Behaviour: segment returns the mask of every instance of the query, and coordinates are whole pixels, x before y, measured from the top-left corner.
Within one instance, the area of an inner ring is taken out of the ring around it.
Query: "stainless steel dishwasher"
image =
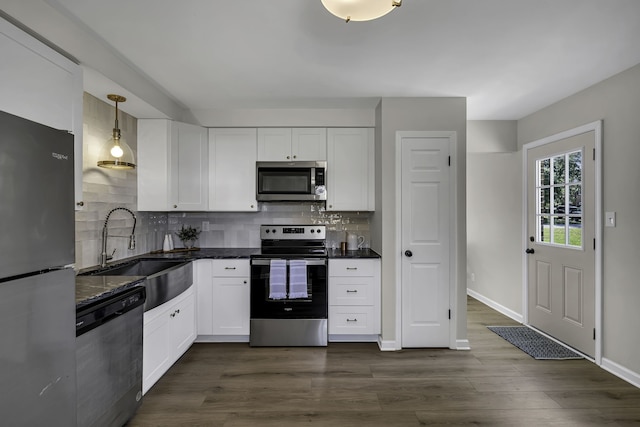
[[[97,426],[121,427],[135,414],[142,401],[143,319],[143,307],[146,297],[145,286],[136,286],[77,310],[76,318],[77,403],[77,427]]]

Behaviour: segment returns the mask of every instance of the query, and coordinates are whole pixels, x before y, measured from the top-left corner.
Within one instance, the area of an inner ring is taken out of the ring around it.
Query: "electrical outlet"
[[[205,231],[206,232],[210,230],[209,225],[209,221],[202,221],[202,224],[201,231]]]

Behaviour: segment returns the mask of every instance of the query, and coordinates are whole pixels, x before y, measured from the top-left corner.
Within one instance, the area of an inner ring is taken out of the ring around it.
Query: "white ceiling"
[[[234,108],[373,108],[380,97],[468,97],[468,119],[483,120],[516,120],[619,72],[640,63],[640,0],[404,0],[402,7],[375,21],[345,23],[326,11],[319,0],[46,0],[42,1],[111,49],[132,69],[147,78],[177,104],[192,111]],[[72,46],[61,46],[83,62],[82,54]]]

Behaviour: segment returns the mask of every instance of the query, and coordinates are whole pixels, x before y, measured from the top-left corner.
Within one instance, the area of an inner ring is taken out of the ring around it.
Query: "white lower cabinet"
[[[193,342],[196,336],[195,307],[195,295],[194,286],[191,287],[178,296],[151,310],[144,313],[143,346],[143,393],[147,392],[178,359],[183,355]]]
[[[377,341],[378,337],[381,332],[381,304],[380,259],[364,259],[351,258],[347,259],[329,259],[329,341]]]
[[[250,264],[249,259],[215,259],[213,260],[199,260],[195,266],[196,276],[198,280],[198,311],[197,318],[198,342],[224,342],[235,341],[248,342],[249,338],[250,308]]]

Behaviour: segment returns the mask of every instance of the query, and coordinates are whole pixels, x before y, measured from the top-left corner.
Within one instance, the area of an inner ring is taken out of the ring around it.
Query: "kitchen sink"
[[[161,273],[176,266],[185,264],[185,261],[179,260],[154,260],[142,259],[124,263],[105,267],[91,273],[85,275],[104,276],[150,276]]]
[[[158,306],[180,294],[187,289],[193,284],[192,261],[157,259],[138,259],[135,260],[102,268],[96,270],[80,273],[81,276],[145,276],[146,300],[144,306],[144,311],[150,310]]]

